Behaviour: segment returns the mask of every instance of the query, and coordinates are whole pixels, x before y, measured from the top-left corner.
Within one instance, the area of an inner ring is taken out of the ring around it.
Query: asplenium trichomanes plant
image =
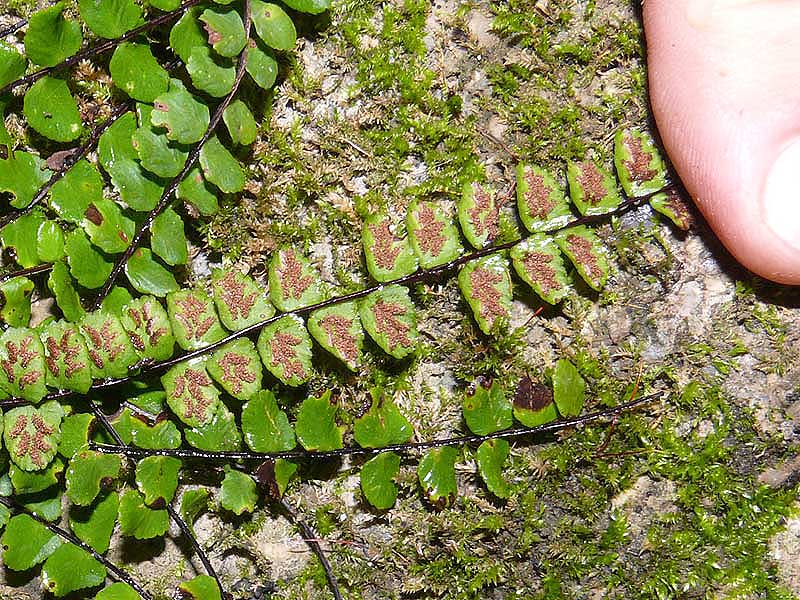
[[[642,400],[581,416],[586,382],[566,358],[556,363],[551,389],[525,380],[513,400],[498,383],[482,382],[464,394],[463,417],[469,433],[453,439],[420,441],[387,390],[374,389],[371,407],[347,431],[339,424],[333,390],[306,397],[288,417],[281,390],[302,387],[315,375],[314,357],[323,351],[356,372],[365,352],[382,352],[398,360],[414,353],[419,341],[412,284],[454,273],[478,328],[487,336],[501,335],[509,322],[515,277],[547,303],[558,304],[580,279],[596,291],[604,285],[610,265],[602,244],[590,225],[646,200],[680,225],[685,215],[666,187],[665,169],[646,134],[619,131],[616,141],[616,172],[627,199],[623,200],[614,174],[592,160],[568,166],[568,196],[557,178],[532,164],[517,165],[516,208],[523,236],[503,234],[499,214],[509,198],[478,183],[466,185],[453,216],[432,200],[413,203],[404,218],[374,213],[363,225],[365,267],[375,284],[345,295],[324,285],[312,262],[299,248],[285,247],[273,253],[264,282],[232,270],[216,270],[209,279],[187,287],[173,269],[188,262],[186,232],[195,217],[214,215],[221,199],[232,203],[247,181],[240,159],[259,134],[245,91],[273,87],[283,52],[292,50],[297,38],[293,18],[299,11],[317,15],[329,8],[327,0],[288,0],[276,5],[259,0],[205,1],[151,0],[146,10],[133,0],[80,0],[76,12],[62,2],[35,13],[28,22],[5,31],[0,46],[0,112],[20,115],[29,135],[25,142],[1,127],[0,189],[6,194],[0,232],[4,255],[0,388],[3,397],[3,468],[0,486],[3,565],[18,572],[40,567],[43,588],[59,597],[76,591],[99,599],[152,597],[146,586],[106,558],[115,528],[126,538],[142,540],[164,536],[172,520],[191,543],[207,572],[179,586],[186,597],[219,598],[226,592],[192,530],[192,523],[210,502],[208,489],[179,491],[184,460],[205,460],[222,467],[216,498],[222,508],[239,515],[253,511],[260,500],[277,503],[294,516],[282,497],[292,478],[304,476],[296,461],[333,456],[365,455],[360,474],[364,500],[380,511],[395,504],[401,453],[425,451],[417,467],[422,492],[435,508],[455,501],[458,446],[473,444],[480,474],[489,491],[500,499],[509,494],[502,470],[511,438],[614,415]],[[54,298],[52,313],[31,326],[31,298]],[[311,530],[297,523],[326,568],[334,596],[339,589]],[[113,389],[115,406],[109,415],[97,397]]]

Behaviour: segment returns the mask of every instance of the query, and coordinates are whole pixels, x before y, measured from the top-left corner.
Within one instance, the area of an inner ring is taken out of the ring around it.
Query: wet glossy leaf
[[[97,36],[110,39],[119,37],[143,22],[141,7],[133,0],[79,0],[79,7],[81,16],[91,31]]]
[[[331,0],[285,0],[285,4],[289,7],[295,10],[312,14],[319,14],[331,8]]]
[[[207,363],[207,370],[214,380],[218,382],[229,395],[240,400],[247,400],[261,388],[262,369],[260,359],[253,342],[246,338],[241,338],[227,344],[213,353]]]
[[[181,517],[193,532],[193,525],[198,516],[207,509],[209,498],[209,491],[200,487],[199,489],[188,489],[184,491],[181,497],[180,510],[179,510]]]
[[[312,373],[312,342],[302,320],[295,315],[288,315],[263,328],[256,344],[263,363],[268,370],[283,383],[292,386],[297,386],[308,380]]]
[[[24,507],[33,514],[38,516],[49,522],[57,522],[61,519],[63,511],[62,504],[62,494],[60,488],[54,487],[39,494],[18,498]]]
[[[94,422],[94,416],[88,413],[75,413],[64,418],[61,425],[61,439],[58,448],[58,453],[66,458],[70,458],[87,444],[90,432]]]
[[[39,471],[27,471],[23,470],[11,462],[8,468],[8,475],[16,495],[34,494],[44,491],[60,482],[65,467],[64,463],[60,458],[56,457],[48,466],[46,469]]]
[[[182,265],[187,263],[188,257],[188,248],[184,230],[183,220],[171,208],[167,208],[155,218],[151,227],[151,247],[154,253],[158,255],[169,265]]]
[[[44,469],[54,457],[60,440],[60,424],[64,413],[61,407],[56,401],[50,401],[37,408],[30,406],[17,407],[7,412],[4,417],[3,438],[6,448],[12,461],[23,470],[34,471]]]
[[[150,426],[136,418],[131,418],[130,422],[132,443],[140,448],[149,449],[173,449],[177,448],[181,445],[182,441],[181,435],[176,426],[173,422],[169,420],[161,421],[152,426]]]
[[[187,63],[187,68],[194,86],[214,97],[221,98],[232,90],[235,79],[236,68],[233,60],[215,55],[207,45],[203,44],[193,48]]]
[[[241,435],[234,416],[224,405],[221,405],[209,424],[202,427],[184,431],[186,440],[191,446],[202,450],[213,451],[238,451],[241,443]]]
[[[31,201],[41,186],[48,181],[52,173],[46,168],[45,161],[39,157],[25,151],[15,151],[5,158],[0,157],[0,192],[9,192],[13,197],[9,204],[16,208],[23,208]]]
[[[278,72],[278,65],[271,51],[263,45],[260,41],[251,39],[248,43],[246,71],[251,76],[255,83],[263,89],[268,90],[272,88],[275,83]]]
[[[21,267],[26,268],[40,264],[37,246],[37,237],[38,229],[44,221],[42,214],[37,210],[29,214],[24,215],[12,221],[0,230],[0,239],[4,248],[13,250],[17,262]]]
[[[68,321],[75,322],[82,318],[85,312],[80,302],[80,298],[73,285],[73,280],[69,274],[69,270],[65,263],[59,262],[52,267],[47,284],[55,297],[58,308],[60,308],[64,316]]]
[[[11,396],[37,402],[41,400],[47,392],[45,385],[46,377],[44,354],[44,350],[36,332],[27,328],[8,328],[0,337],[0,388]],[[31,452],[35,452],[35,444],[23,433],[18,433],[21,445],[25,447],[30,446]],[[35,468],[42,468],[43,464]]]
[[[141,126],[134,131],[131,141],[136,150],[142,167],[151,173],[159,177],[170,179],[178,175],[183,167],[188,157],[188,147],[169,142],[168,135],[163,129],[154,127],[150,123],[150,117],[154,112],[150,106],[141,104],[137,107],[141,115],[140,120]]]
[[[206,180],[212,183],[225,193],[235,193],[240,191],[244,188],[245,180],[245,175],[239,163],[219,141],[216,136],[212,136],[201,149],[199,159]]]
[[[283,9],[274,4],[262,2],[261,0],[251,0],[251,11],[253,24],[259,37],[270,47],[279,50],[290,50],[296,45],[296,30],[292,20]]]
[[[33,282],[29,279],[25,277],[16,277],[0,284],[0,298],[2,298],[2,307],[0,307],[0,318],[2,322],[12,327],[25,327],[29,325],[31,314],[31,294],[34,288]]]
[[[119,516],[120,530],[123,535],[140,539],[147,539],[164,536],[169,527],[169,519],[167,511],[162,509],[151,509],[145,505],[143,496],[135,490],[129,489],[122,493],[119,506]]]
[[[47,559],[42,569],[42,586],[56,597],[65,596],[71,592],[99,585],[105,580],[106,574],[105,567],[84,550],[72,544],[63,544]]]
[[[85,216],[86,210],[91,203],[101,201],[103,197],[103,179],[95,166],[84,159],[74,164],[60,180],[55,183],[51,191],[50,205],[61,218],[72,223],[79,224]]]
[[[207,38],[197,17],[199,12],[198,7],[192,7],[181,17],[171,29],[169,38],[170,46],[175,53],[186,63],[188,63],[192,50],[196,47],[206,45]]]
[[[46,369],[46,384],[51,388],[72,390],[82,393],[86,393],[92,383],[92,378],[88,352],[85,342],[76,325],[63,321],[52,321],[41,333],[41,341],[44,348]]]
[[[478,435],[486,435],[511,427],[513,420],[511,402],[507,399],[502,385],[496,380],[489,384],[480,379],[470,387],[465,394],[462,406],[464,418],[471,432]]]
[[[93,289],[101,287],[113,268],[113,263],[105,258],[101,252],[94,248],[82,230],[76,229],[66,236],[65,249],[71,274],[81,285],[89,289]]]
[[[235,10],[209,9],[203,11],[198,18],[204,23],[208,42],[219,55],[227,57],[237,56],[245,46],[246,38],[242,19]]]
[[[106,587],[96,595],[95,600],[141,600],[141,596],[130,586],[123,582],[116,582]],[[164,0],[150,0],[150,4],[154,6],[162,4]],[[171,9],[161,9],[164,10],[173,10]]]
[[[153,296],[144,296],[128,303],[121,311],[120,320],[128,335],[135,350],[140,358],[158,361],[165,360],[172,356],[175,342],[167,312]]]
[[[105,311],[101,310],[85,314],[80,324],[81,331],[85,339],[90,359],[93,379],[102,379],[107,377],[116,378],[125,377],[128,373],[128,368],[138,361],[138,357],[118,317]]]
[[[172,292],[177,292],[180,287],[171,272],[153,258],[151,251],[146,248],[138,248],[125,265],[125,273],[132,287],[142,293],[162,297]]]
[[[533,381],[528,377],[524,377],[520,382],[513,400],[515,418],[524,425],[528,427],[535,427],[554,420],[558,417],[553,398],[552,390],[541,384]]]
[[[499,231],[499,207],[496,201],[496,193],[494,189],[488,188],[478,183],[465,183],[462,193],[457,205],[459,223],[464,236],[474,248],[480,249],[488,245],[497,238]]]
[[[25,72],[27,65],[27,61],[17,50],[1,41],[0,42],[0,87],[3,87],[21,77]]]
[[[206,575],[199,575],[191,580],[180,584],[180,589],[183,596],[188,600],[220,600],[221,597],[219,587],[213,577]]]
[[[509,454],[510,450],[509,443],[503,439],[485,440],[478,448],[476,454],[476,459],[479,471],[490,492],[499,498],[507,498],[511,492],[502,474],[502,467]]]
[[[342,437],[345,427],[337,426],[335,420],[337,409],[336,404],[331,402],[331,390],[326,390],[320,397],[309,397],[304,400],[299,409],[295,426],[298,441],[306,450],[317,451],[325,451],[341,448],[343,444]]]
[[[522,280],[529,285],[540,298],[551,304],[557,304],[570,293],[570,281],[566,272],[560,248],[553,238],[544,234],[532,234],[511,249],[510,254],[514,268]]]
[[[167,129],[167,139],[182,144],[192,144],[198,142],[203,136],[208,126],[210,117],[208,107],[189,92],[183,86],[178,80],[173,79],[170,83],[170,90],[156,98],[151,116],[151,124],[157,127],[163,127]]]
[[[418,465],[417,472],[420,483],[427,498],[433,506],[440,509],[452,505],[455,501],[457,494],[457,489],[454,466],[458,456],[458,449],[451,447],[428,450]]]
[[[205,180],[199,168],[194,167],[180,183],[176,193],[177,197],[192,205],[195,208],[204,216],[210,216],[216,214],[219,208],[216,196],[211,187]]]
[[[407,288],[397,285],[391,285],[372,293],[361,303],[360,310],[361,322],[370,337],[386,352],[396,358],[402,358],[414,351],[418,338],[416,310],[408,294]]]
[[[44,77],[31,86],[24,98],[23,110],[29,125],[44,137],[59,142],[66,142],[74,140],[81,135],[83,128],[76,101],[72,96],[65,81],[52,77]]]
[[[175,338],[179,346],[186,350],[192,350],[220,340],[225,337],[226,333],[219,322],[212,297],[204,290],[197,288],[193,289],[182,289],[167,295],[167,309]]]
[[[298,468],[297,464],[284,459],[279,459],[274,462],[274,474],[275,480],[278,490],[278,497],[282,497],[284,494],[291,478],[296,472]]]
[[[100,492],[101,485],[105,485],[104,480],[113,480],[118,477],[121,466],[121,456],[113,454],[103,454],[88,450],[83,450],[75,455],[71,460],[66,473],[66,492],[71,501],[77,505],[84,506],[91,504]]]
[[[321,301],[324,297],[319,274],[308,259],[293,248],[285,247],[274,253],[269,266],[269,283],[270,297],[274,305],[281,311],[291,311],[301,307],[310,306]]]
[[[366,218],[362,230],[362,239],[367,267],[370,274],[376,281],[383,282],[394,280],[417,271],[418,261],[407,237],[401,235],[399,231],[400,224],[394,223],[389,214],[381,213]]]
[[[213,269],[211,282],[215,304],[222,324],[229,330],[238,331],[256,323],[261,322],[273,316],[275,312],[274,308],[259,284],[250,277],[232,269]]]
[[[181,363],[173,367],[161,377],[161,381],[167,394],[167,402],[173,412],[182,421],[192,427],[199,427],[210,423],[219,405],[219,391],[214,385],[205,368],[205,359],[197,359],[192,361]]]
[[[657,191],[666,186],[666,168],[651,136],[646,132],[628,129],[619,129],[615,136],[615,165],[621,186],[627,195],[631,197],[640,196]]]
[[[116,492],[112,492],[97,499],[91,506],[85,507],[74,506],[70,508],[70,516],[69,521],[70,527],[77,537],[102,554],[108,550],[111,536],[115,526],[118,514],[119,498]]]
[[[463,251],[459,238],[459,233],[451,217],[436,203],[413,201],[409,208],[406,219],[407,230],[411,244],[422,268],[427,269],[450,262],[459,256]]]
[[[517,206],[520,217],[526,229],[531,232],[543,232],[555,229],[566,225],[572,218],[569,202],[565,194],[563,185],[555,179],[549,171],[534,165],[519,164],[516,169],[516,188]]]
[[[610,269],[605,250],[595,232],[585,226],[577,226],[565,230],[556,235],[556,240],[563,253],[569,258],[584,281],[592,288],[599,291],[604,286]]]
[[[392,479],[398,474],[400,465],[400,457],[392,452],[384,452],[373,457],[362,466],[360,474],[360,485],[363,493],[368,502],[378,510],[385,510],[391,508],[395,503],[398,492],[397,488]]]
[[[58,223],[52,220],[48,220],[41,223],[37,231],[37,252],[39,259],[43,262],[56,262],[65,256],[64,251],[64,245],[65,237],[62,229]]]
[[[9,569],[16,571],[25,571],[42,562],[52,554],[62,543],[58,536],[26,514],[20,514],[11,518],[1,538],[0,543],[4,547],[3,558],[3,564]]]
[[[223,114],[223,120],[227,128],[233,142],[240,145],[250,145],[255,141],[258,131],[258,126],[249,108],[241,100],[237,99],[232,102],[226,109]]]
[[[356,302],[346,302],[315,311],[309,316],[307,326],[309,332],[322,347],[344,363],[350,370],[355,371],[360,363],[361,351],[364,337]]]
[[[82,38],[80,25],[74,21],[65,19],[63,13],[65,6],[65,2],[60,2],[52,6],[37,12],[30,18],[27,31],[24,39],[26,55],[33,62],[44,67],[53,66],[79,51],[82,42]]]
[[[390,399],[382,398],[380,390],[372,390],[373,400],[370,410],[354,422],[354,437],[359,445],[366,448],[377,448],[407,442],[413,435],[413,427]]]
[[[255,483],[251,476],[226,466],[226,473],[221,485],[220,496],[220,502],[221,506],[237,515],[243,514],[246,512],[251,513],[255,510],[255,506],[258,499]]]
[[[276,398],[273,392],[269,390],[261,390],[249,401],[243,407],[241,420],[245,443],[253,451],[266,453],[286,451],[293,449],[296,443],[293,429],[288,420],[286,413],[279,408]]]
[[[468,262],[460,271],[458,277],[459,286],[473,313],[474,318],[482,331],[487,334],[495,333],[499,327],[507,326],[511,316],[512,289],[508,263],[503,255],[490,255]]]
[[[559,413],[563,417],[571,417],[578,416],[582,411],[585,395],[585,383],[577,369],[568,359],[558,359],[553,376],[553,387],[554,401]]]
[[[144,496],[144,501],[147,506],[152,506],[157,503],[161,506],[171,503],[178,485],[178,475],[182,465],[181,461],[175,457],[155,456],[149,456],[142,459],[137,462],[135,479],[137,487]]]
[[[587,159],[580,163],[568,163],[567,176],[570,192],[570,198],[582,215],[593,215],[606,213],[616,208],[621,203],[621,198],[617,190],[615,177],[608,169],[591,159]]]
[[[110,200],[103,198],[87,205],[82,225],[93,245],[107,253],[114,254],[123,252],[129,244],[135,233],[136,225],[132,220],[122,214],[119,205]]]

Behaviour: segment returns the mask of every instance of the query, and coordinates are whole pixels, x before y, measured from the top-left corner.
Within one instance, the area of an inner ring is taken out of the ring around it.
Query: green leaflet
[[[559,413],[563,417],[574,417],[579,415],[582,409],[585,395],[585,382],[574,365],[568,359],[558,359],[553,376],[553,389],[554,401]]]
[[[208,424],[185,431],[186,441],[192,446],[201,450],[216,451],[235,451],[239,449],[241,444],[241,435],[234,416],[224,405],[220,404],[217,412]]]
[[[645,132],[627,129],[618,129],[615,136],[615,150],[614,161],[620,184],[627,195],[631,197],[640,196],[657,191],[666,186],[666,168],[651,136]]]
[[[262,368],[258,353],[252,341],[246,338],[240,338],[229,343],[214,352],[209,358],[206,365],[208,372],[215,381],[219,383],[228,394],[239,400],[248,400],[261,388]]]
[[[458,449],[451,447],[442,448],[429,450],[419,463],[417,470],[419,481],[428,500],[434,507],[441,509],[452,505],[455,501],[457,494],[457,489],[454,466],[458,456]]]
[[[193,289],[181,289],[167,295],[167,309],[175,338],[179,346],[186,350],[192,350],[220,340],[225,337],[226,333],[222,327],[217,316],[213,300],[207,292],[198,288]]]
[[[362,240],[367,268],[370,274],[376,281],[383,282],[390,281],[410,274],[416,271],[418,267],[418,261],[407,237],[401,237],[397,232],[399,224],[393,222],[389,215],[382,213],[366,218],[362,229]]]
[[[24,471],[36,471],[44,469],[54,457],[60,440],[60,426],[64,411],[56,401],[49,401],[36,408],[29,406],[18,407],[7,412],[4,417],[3,434],[3,441],[12,461]]]
[[[150,119],[153,126],[166,128],[167,132],[166,136],[169,140],[182,144],[194,144],[202,138],[208,126],[210,118],[208,107],[188,91],[179,80],[171,79],[169,91],[160,95],[155,99]]]
[[[255,141],[258,131],[258,126],[252,113],[245,103],[237,99],[232,102],[226,109],[223,114],[223,120],[233,142],[237,144],[246,146],[251,144]]]
[[[103,454],[85,449],[72,457],[66,475],[66,486],[67,494],[71,501],[80,506],[86,506],[92,503],[96,497],[100,493],[101,485],[107,486],[110,481],[117,478],[122,465],[121,456],[112,454]]]
[[[51,555],[63,543],[58,536],[26,514],[20,514],[11,518],[1,538],[0,543],[4,547],[3,562],[7,568],[17,571],[25,571],[42,562]]]
[[[278,65],[271,51],[267,48],[258,40],[251,39],[248,43],[246,71],[251,77],[255,83],[265,90],[271,89],[275,83],[278,72]]]
[[[125,266],[125,274],[132,287],[139,292],[156,296],[163,297],[173,292],[179,291],[180,287],[171,272],[155,259],[151,251],[146,248],[137,248]]]
[[[41,223],[37,231],[37,237],[36,241],[39,260],[43,262],[56,262],[65,256],[64,248],[65,236],[61,227],[56,221],[48,220]]]
[[[14,493],[18,495],[34,494],[48,489],[61,481],[63,473],[65,467],[64,463],[60,458],[56,457],[48,466],[47,468],[41,471],[25,471],[18,467],[12,462],[8,467],[8,475],[14,490]]]
[[[138,155],[141,166],[154,175],[167,179],[171,179],[179,174],[188,157],[189,147],[170,141],[170,131],[156,126],[155,122],[151,123],[151,118],[155,111],[149,105],[139,104],[136,111],[140,113],[139,126],[132,135],[131,141]],[[173,106],[170,110],[174,112],[182,108]]]
[[[123,215],[119,205],[108,199],[103,198],[91,203],[87,206],[81,223],[93,245],[105,252],[111,254],[122,253],[128,246],[135,233],[135,222]]]
[[[231,331],[237,331],[272,317],[276,311],[258,283],[250,277],[232,269],[213,269],[211,283],[215,304],[222,324]]]
[[[251,13],[254,27],[258,35],[267,46],[279,50],[289,50],[293,48],[296,42],[296,30],[293,22],[283,9],[276,4],[266,3],[259,0],[251,0]]]
[[[530,232],[544,232],[561,227],[568,223],[572,217],[570,206],[561,184],[554,178],[550,172],[540,167],[520,163],[516,168],[516,192],[518,213],[526,229]]]
[[[513,400],[513,409],[514,417],[521,423],[527,427],[535,427],[556,419],[558,415],[553,400],[553,391],[541,384],[534,382],[526,376],[521,382]]]
[[[312,373],[312,346],[311,339],[301,319],[295,315],[286,315],[273,323],[263,328],[258,338],[257,347],[264,366],[278,379],[285,384],[292,386],[298,386],[308,380]]]
[[[220,494],[220,504],[226,509],[237,515],[254,512],[258,496],[255,482],[251,476],[233,469],[226,465],[225,470],[226,473],[221,485]]]
[[[509,442],[504,439],[485,440],[478,448],[476,452],[476,459],[479,471],[489,491],[499,498],[507,498],[510,494],[510,490],[508,485],[502,475],[502,467],[510,452]]]
[[[278,407],[277,400],[273,392],[269,390],[261,390],[243,406],[241,419],[242,429],[245,442],[249,448],[256,452],[268,453],[292,450],[296,445],[294,431],[285,412]]]
[[[610,268],[604,247],[593,230],[582,225],[566,229],[558,233],[555,239],[562,251],[571,261],[580,275],[591,288],[599,291],[605,284]]]
[[[582,215],[594,215],[606,213],[616,208],[621,203],[621,198],[617,190],[616,180],[611,172],[594,160],[587,159],[580,163],[569,163],[567,171],[567,177],[572,201]]]
[[[77,537],[99,552],[103,553],[107,551],[110,545],[110,540],[117,520],[119,503],[119,497],[115,491],[99,497],[90,505],[86,507],[74,506],[70,508],[69,517],[70,527]]]
[[[22,398],[38,403],[47,393],[46,384],[46,374],[43,347],[36,333],[32,330],[25,328],[8,328],[0,337],[0,384],[0,388],[10,396]],[[35,452],[36,448],[31,445],[31,451]],[[23,434],[22,440],[27,439]],[[24,446],[26,442],[19,442]]]
[[[356,302],[347,302],[321,309],[314,312],[309,316],[307,327],[309,332],[322,347],[343,362],[351,371],[355,371],[359,365],[363,340],[363,331],[359,317]]]
[[[197,16],[199,11],[199,7],[192,7],[179,19],[171,29],[169,38],[170,46],[177,55],[186,63],[188,63],[193,48],[205,45],[207,39],[199,22]]]
[[[362,301],[360,308],[361,321],[369,336],[386,352],[396,358],[403,358],[415,350],[418,338],[416,310],[405,287],[397,285],[391,285],[374,292]]]
[[[373,457],[362,466],[360,474],[360,485],[363,493],[368,502],[378,510],[385,510],[391,508],[395,503],[398,492],[397,488],[392,479],[398,474],[400,465],[400,457],[392,452],[384,452]]]
[[[220,56],[233,57],[237,55],[244,49],[246,41],[245,31],[242,20],[237,11],[212,8],[207,8],[198,18],[204,23],[208,38],[208,42]]]
[[[103,179],[96,167],[85,159],[81,159],[72,166],[61,179],[52,186],[50,197],[50,205],[60,218],[79,225],[84,218],[88,207],[92,203],[97,203],[103,199]]]
[[[112,56],[109,66],[110,72],[116,86],[123,90],[130,98],[143,102],[152,102],[161,94],[167,91],[169,83],[168,73],[158,64],[151,51],[149,45],[129,42],[124,42],[117,47]]]
[[[33,281],[25,277],[17,277],[0,284],[0,298],[2,302],[2,307],[0,307],[0,319],[6,324],[12,327],[24,327],[29,324],[31,315],[31,302],[30,297],[34,287]]]
[[[319,275],[308,259],[292,248],[287,247],[279,250],[273,254],[269,267],[269,283],[270,297],[274,305],[281,311],[290,311],[320,302],[324,296]]]
[[[41,341],[43,345],[45,356],[45,363],[47,367],[46,384],[50,387],[58,389],[68,389],[83,393],[87,392],[92,383],[91,370],[88,351],[85,342],[76,325],[63,321],[53,321],[41,332]]]
[[[418,258],[420,266],[424,269],[429,269],[450,262],[459,256],[463,251],[459,238],[459,233],[452,219],[439,205],[432,202],[423,202],[415,201],[410,205],[406,218],[406,223],[410,242]]]
[[[690,208],[675,189],[670,189],[664,192],[654,195],[649,202],[651,206],[654,210],[670,219],[676,227],[683,231],[688,231],[694,222],[694,218]]]
[[[234,62],[230,59],[214,55],[209,47],[204,44],[192,48],[186,65],[194,86],[214,97],[222,97],[229,93],[234,85],[236,69]]]
[[[116,582],[106,587],[97,594],[94,600],[141,600],[140,596],[134,589],[124,582]],[[160,4],[165,0],[151,0],[152,5]]]
[[[219,209],[217,199],[212,189],[205,180],[199,168],[194,167],[180,183],[177,190],[177,196],[190,204],[200,212],[203,216],[210,216],[216,213]]]
[[[510,322],[512,295],[511,280],[507,260],[501,255],[494,254],[468,262],[459,272],[458,279],[459,286],[473,313],[474,318],[482,331],[487,334],[494,333],[500,326],[506,326]]]
[[[465,183],[462,193],[457,205],[458,217],[462,232],[470,244],[476,249],[480,249],[490,244],[497,236],[499,232],[499,209],[495,198],[496,194],[495,190],[485,187],[478,183]]]
[[[367,448],[378,448],[407,442],[413,435],[413,429],[411,425],[390,399],[381,398],[381,390],[372,390],[373,401],[369,411],[355,421],[353,433],[357,443],[361,446]]]
[[[180,584],[181,594],[188,600],[221,600],[221,594],[219,587],[213,577],[206,575],[199,575],[191,580]]]
[[[484,380],[478,380],[466,392],[462,405],[464,418],[471,432],[478,435],[486,435],[509,428],[512,424],[512,405],[507,399],[504,390],[498,381],[488,382]]]
[[[242,190],[246,181],[244,172],[239,163],[219,141],[216,136],[212,136],[203,146],[200,151],[199,161],[206,180],[212,183],[225,193],[235,193]]]
[[[285,4],[291,8],[298,11],[314,14],[319,14],[331,8],[331,0],[285,0]]]
[[[25,95],[23,103],[23,110],[29,125],[39,133],[49,139],[59,142],[68,142],[76,139],[81,135],[83,128],[76,101],[72,96],[65,81],[52,77],[43,77],[32,85]]]
[[[38,229],[45,220],[40,210],[35,210],[30,213],[22,216],[11,222],[0,230],[0,237],[3,247],[13,249],[16,261],[21,267],[26,268],[34,266],[40,263],[37,244]]]
[[[154,253],[160,257],[169,265],[183,265],[187,263],[188,257],[188,248],[184,230],[184,222],[172,208],[167,208],[155,218],[151,227],[151,247]]]
[[[36,193],[44,183],[46,183],[52,174],[45,166],[45,162],[40,157],[24,151],[16,151],[9,154],[7,158],[0,157],[0,191],[10,193],[13,197],[10,203],[14,208],[23,208],[31,201]],[[55,184],[54,190],[59,185]]]
[[[143,22],[141,7],[133,0],[79,0],[79,7],[81,16],[91,31],[97,36],[110,39],[119,37]]]
[[[320,397],[310,397],[305,399],[299,409],[295,425],[298,442],[307,450],[314,451],[325,451],[337,449],[343,446],[342,434],[345,428],[336,425],[335,419],[337,410],[335,403],[331,402],[331,391],[327,390]]]
[[[173,367],[161,377],[162,384],[167,393],[167,402],[171,409],[180,420],[191,427],[200,427],[211,422],[219,406],[219,391],[214,385],[205,368],[206,358],[201,358],[179,364]]]
[[[149,508],[145,505],[143,496],[135,490],[128,489],[121,493],[119,508],[119,517],[120,531],[123,535],[140,539],[148,539],[163,536],[169,527],[169,517],[166,510]]]
[[[557,304],[570,293],[570,282],[564,264],[560,248],[554,239],[544,234],[533,234],[516,245],[510,251],[510,257],[515,270],[522,280],[529,285],[541,299],[551,304]]]
[[[61,439],[58,449],[58,453],[68,459],[70,458],[87,444],[89,438],[89,434],[95,420],[94,416],[88,413],[75,413],[64,418],[61,425]]]
[[[26,55],[33,62],[44,67],[54,66],[78,51],[82,43],[81,28],[77,22],[65,19],[63,15],[66,3],[60,2],[52,6],[37,12],[30,18],[27,31],[24,39]]]
[[[124,306],[120,315],[121,324],[127,332],[133,346],[140,358],[161,361],[170,358],[173,354],[175,340],[167,312],[153,296],[144,296],[133,300]]]
[[[179,511],[182,518],[192,531],[194,522],[202,512],[206,510],[208,506],[209,494],[208,490],[201,488],[199,489],[187,489],[182,493],[180,507]]]
[[[181,461],[177,458],[161,456],[149,456],[138,461],[135,475],[136,485],[144,496],[144,503],[149,506],[169,504],[172,500],[178,485],[178,475],[182,465]]]
[[[113,263],[104,256],[99,250],[95,249],[81,229],[76,229],[67,235],[65,242],[65,249],[71,275],[83,286],[89,289],[95,289],[101,287],[113,268]]]
[[[0,88],[14,81],[24,74],[27,64],[27,60],[16,50],[12,47],[1,41],[0,42]]]
[[[93,379],[100,379],[108,377],[118,378],[125,377],[128,373],[128,368],[135,364],[138,358],[129,338],[118,317],[103,310],[86,313],[80,324],[80,329],[85,340],[88,351]]]

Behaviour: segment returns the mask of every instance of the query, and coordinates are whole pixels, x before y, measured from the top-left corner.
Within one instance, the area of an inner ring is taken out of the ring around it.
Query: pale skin
[[[800,285],[800,0],[644,0],[643,5],[652,109],[667,152],[684,185],[724,245],[739,262],[758,275],[780,283]]]

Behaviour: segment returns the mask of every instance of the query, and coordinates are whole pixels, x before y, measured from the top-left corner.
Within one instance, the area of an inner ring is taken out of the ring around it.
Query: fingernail
[[[766,223],[779,238],[796,249],[800,249],[800,138],[794,140],[783,150],[774,163],[767,177],[763,198],[763,206]]]

